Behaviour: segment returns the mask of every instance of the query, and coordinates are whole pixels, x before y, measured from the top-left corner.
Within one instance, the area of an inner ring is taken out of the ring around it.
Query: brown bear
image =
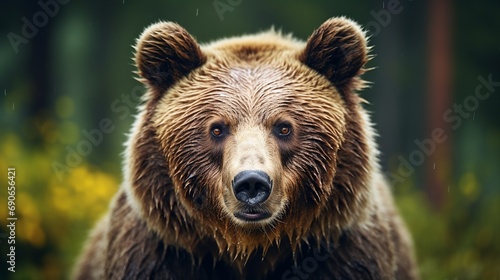
[[[411,240],[394,205],[392,197],[378,165],[374,133],[367,113],[362,107],[363,100],[357,94],[366,84],[360,77],[369,58],[366,35],[355,22],[342,17],[328,19],[304,42],[274,31],[219,40],[200,46],[190,34],[176,23],[162,21],[147,28],[137,41],[135,59],[140,79],[148,89],[127,144],[124,172],[125,179],[106,216],[95,229],[75,270],[75,279],[416,279],[417,275]]]

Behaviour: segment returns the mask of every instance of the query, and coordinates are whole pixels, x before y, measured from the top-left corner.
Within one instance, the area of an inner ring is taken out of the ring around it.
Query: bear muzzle
[[[265,202],[269,197],[271,193],[273,183],[268,174],[263,171],[257,170],[245,170],[237,174],[232,181],[232,186],[236,199],[242,203],[243,205],[242,209],[233,214],[238,218],[248,221],[259,221],[270,217],[272,213],[262,210],[261,204]]]

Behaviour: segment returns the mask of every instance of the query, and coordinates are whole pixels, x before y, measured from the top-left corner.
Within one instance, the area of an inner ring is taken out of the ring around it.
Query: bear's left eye
[[[278,137],[284,139],[288,137],[292,133],[292,129],[291,124],[290,124],[287,122],[276,124],[273,130],[274,134]]]
[[[290,134],[290,128],[286,126],[285,126],[281,128],[280,131],[280,136],[286,136]]]

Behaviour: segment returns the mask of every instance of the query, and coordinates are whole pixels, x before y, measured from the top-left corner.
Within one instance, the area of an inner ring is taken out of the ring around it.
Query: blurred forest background
[[[133,77],[132,53],[135,40],[146,26],[159,20],[177,21],[201,42],[267,29],[273,25],[304,40],[326,19],[333,16],[345,15],[357,21],[367,29],[375,56],[368,65],[374,68],[364,76],[374,84],[360,94],[371,103],[365,107],[371,111],[380,136],[377,140],[382,151],[381,164],[392,184],[398,205],[414,237],[422,279],[500,279],[500,90],[500,1],[403,0],[377,1],[251,1],[247,0],[137,1],[82,1],[58,0],[23,1],[3,0],[0,5],[0,253],[0,279],[67,279],[72,266],[90,229],[107,209],[110,200],[120,184],[123,146],[136,110],[137,101],[131,97],[145,90]],[[7,167],[16,167],[16,234],[16,273],[7,272]],[[87,134],[100,128],[100,122],[110,119],[114,129],[89,145]]]

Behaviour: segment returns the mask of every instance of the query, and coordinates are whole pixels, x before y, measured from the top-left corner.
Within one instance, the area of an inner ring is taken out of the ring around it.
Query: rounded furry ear
[[[142,82],[149,85],[157,94],[161,94],[174,83],[205,62],[206,58],[195,39],[183,28],[178,24],[171,22],[160,22],[147,27],[137,41],[135,57],[135,62]]]
[[[323,75],[336,85],[341,87],[351,83],[352,78],[361,74],[365,71],[362,68],[368,60],[368,52],[365,34],[357,23],[344,17],[332,18],[323,23],[319,28],[315,30],[308,40],[305,48],[299,57],[302,62],[311,68]]]

